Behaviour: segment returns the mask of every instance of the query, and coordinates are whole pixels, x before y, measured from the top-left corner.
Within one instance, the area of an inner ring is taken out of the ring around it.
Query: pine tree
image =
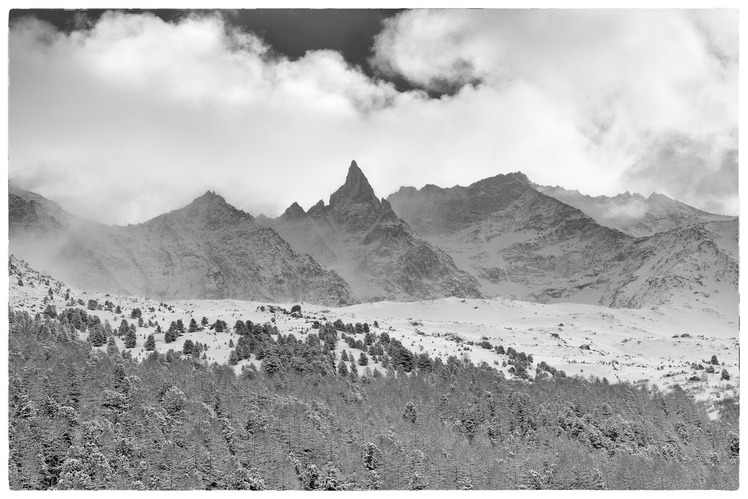
[[[409,401],[405,406],[402,415],[403,419],[411,423],[415,424],[418,418],[417,414],[417,410],[415,405],[413,401]]]
[[[264,358],[262,364],[262,368],[264,373],[270,376],[274,376],[280,372],[282,367],[280,359],[276,353],[273,352]]]
[[[165,336],[165,342],[168,343],[174,342],[177,338],[177,336],[176,323],[172,321],[168,330],[166,331]]]
[[[96,324],[90,329],[88,338],[91,343],[94,347],[99,347],[104,345],[106,341],[106,338],[100,325]]]
[[[133,328],[129,328],[126,334],[125,339],[125,347],[129,349],[131,349],[135,347],[137,343],[137,336],[136,332]]]
[[[196,320],[193,318],[191,318],[190,323],[188,328],[188,332],[193,333],[197,331],[198,330],[198,326]]]
[[[338,373],[341,377],[346,377],[349,373],[349,371],[346,362],[341,359],[337,367]]]
[[[368,442],[361,447],[361,461],[364,468],[368,471],[373,471],[380,467],[383,461],[383,454],[380,448],[375,444],[371,442]]]
[[[57,316],[57,312],[56,307],[57,306],[49,304],[51,305],[47,305],[43,313],[44,316],[50,318],[56,318]]]
[[[146,351],[150,352],[155,350],[156,345],[155,343],[155,339],[153,334],[150,334],[147,338],[146,342],[144,346]]]
[[[195,346],[192,340],[188,339],[184,342],[183,347],[183,354],[187,355],[191,355],[193,352]]]
[[[118,335],[122,336],[126,334],[129,328],[129,325],[127,320],[126,319],[122,319],[118,329]]]
[[[116,342],[114,336],[109,336],[109,337],[107,341],[107,354],[111,356],[115,356],[119,355],[119,350],[116,344]]]

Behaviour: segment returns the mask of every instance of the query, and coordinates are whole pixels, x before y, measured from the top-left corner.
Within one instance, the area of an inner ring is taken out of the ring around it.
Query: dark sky
[[[383,20],[396,15],[404,9],[241,9],[221,11],[232,25],[239,26],[260,36],[276,51],[294,60],[300,58],[309,50],[331,49],[340,52],[349,63],[360,66],[370,76],[374,73],[367,60],[370,56],[374,36],[381,31]],[[67,33],[79,27],[82,13],[91,21],[97,21],[107,9],[87,9],[83,10],[61,9],[12,9],[9,16],[11,25],[14,19],[30,15],[50,23]],[[214,14],[217,10],[148,9],[127,9],[122,11],[132,13],[150,12],[167,22],[188,15],[202,12]],[[402,78],[394,81],[400,91],[412,88]]]

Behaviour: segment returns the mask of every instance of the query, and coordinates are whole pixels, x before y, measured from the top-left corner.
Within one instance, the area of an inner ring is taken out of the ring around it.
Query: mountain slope
[[[298,252],[305,252],[325,263],[346,279],[358,297],[365,300],[391,299],[396,300],[431,299],[448,296],[467,297],[481,297],[477,282],[468,274],[460,270],[446,253],[428,243],[395,214],[387,201],[378,199],[363,173],[354,160],[350,167],[344,184],[330,198],[328,205],[321,201],[305,212],[296,203],[277,219],[264,222],[277,230]]]
[[[406,186],[388,198],[396,212],[431,242],[448,252],[461,267],[472,273],[490,294],[542,301],[551,299],[547,291],[563,288],[584,290],[608,261],[617,258],[621,243],[630,239],[620,232],[602,227],[578,210],[536,191],[524,174],[512,173],[482,180],[467,187],[440,188],[431,184],[419,190]],[[597,303],[605,289],[600,286],[596,296],[578,298],[583,301]]]
[[[631,194],[627,192],[613,197],[584,195],[576,190],[568,190],[560,187],[533,185],[537,190],[562,202],[579,209],[602,225],[619,230],[635,237],[645,237],[681,227],[712,221],[726,221],[733,217],[709,213],[698,209],[658,193],[652,193],[648,198],[637,193]]]
[[[737,323],[739,302],[738,285],[739,270],[738,241],[738,219],[736,217],[725,221],[706,222],[676,229],[635,241],[629,258],[620,269],[612,268],[627,279],[610,298],[611,305],[619,307],[640,308],[647,305],[668,304],[714,311]]]
[[[209,192],[185,207],[160,216],[141,224],[123,227],[102,225],[77,219],[62,211],[54,211],[36,195],[16,190],[10,197],[11,251],[36,267],[52,270],[72,285],[93,290],[157,296],[165,299],[182,298],[227,298],[286,301],[302,300],[333,305],[351,303],[350,288],[338,275],[325,269],[307,255],[299,255],[273,230],[258,225],[250,215],[234,208],[221,197]]]
[[[601,225],[581,211],[536,190],[531,182],[520,172],[483,179],[467,187],[441,188],[430,184],[419,190],[405,186],[388,198],[395,212],[415,228],[430,242],[449,253],[461,268],[468,270],[478,279],[485,293],[542,302],[577,302],[619,307],[649,307],[669,303],[677,303],[687,307],[709,308],[715,303],[701,292],[710,296],[715,289],[723,296],[714,307],[717,312],[733,319],[737,308],[737,218],[716,222],[706,222],[639,239]]]

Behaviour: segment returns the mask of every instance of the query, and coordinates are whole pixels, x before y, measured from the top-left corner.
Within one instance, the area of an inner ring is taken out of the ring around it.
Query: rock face
[[[11,251],[38,268],[52,271],[72,285],[85,289],[152,296],[166,299],[189,298],[231,298],[252,300],[305,301],[333,305],[349,304],[353,301],[348,285],[334,272],[325,269],[310,256],[297,254],[274,230],[256,224],[252,216],[229,205],[221,196],[208,192],[185,207],[160,216],[141,224],[123,227],[102,225],[75,218],[61,210],[55,213],[34,194],[16,190],[10,196]]]
[[[59,232],[69,225],[69,221],[63,209],[58,205],[41,196],[9,186],[9,235],[12,239],[16,235],[27,233],[43,234],[49,232]]]
[[[467,187],[441,188],[430,184],[421,189],[403,187],[388,198],[395,212],[433,244],[450,254],[458,265],[478,279],[484,293],[542,302],[578,302],[620,307],[641,307],[676,302],[689,306],[708,307],[703,295],[716,291],[727,298],[721,313],[731,316],[737,309],[737,218],[681,227],[646,238],[635,238],[620,231],[603,226],[579,210],[542,193],[520,172],[483,179]]]
[[[364,174],[354,161],[350,166],[345,183],[330,196],[329,204],[320,201],[305,213],[298,205],[294,204],[279,218],[266,222],[285,238],[296,251],[307,253],[336,271],[350,284],[356,296],[363,300],[401,300],[430,299],[448,296],[467,297],[481,297],[477,281],[468,274],[460,270],[446,253],[428,243],[395,214],[387,201],[378,199]]]
[[[603,196],[594,197],[582,194],[576,190],[568,190],[557,187],[534,185],[537,190],[564,203],[577,208],[594,219],[600,224],[620,231],[635,237],[645,237],[678,228],[710,221],[728,221],[733,217],[709,213],[698,209],[658,193],[652,193],[648,198],[636,193],[632,194],[628,192],[611,197]]]

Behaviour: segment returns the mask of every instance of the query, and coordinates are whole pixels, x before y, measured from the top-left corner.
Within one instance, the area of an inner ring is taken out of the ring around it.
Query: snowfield
[[[236,300],[171,300],[166,308],[154,299],[71,290],[70,297],[76,300],[108,300],[121,307],[122,315],[105,310],[88,310],[116,328],[123,318],[131,322],[130,311],[140,307],[145,322],[152,320],[166,330],[171,322],[182,318],[186,329],[192,317],[199,323],[204,316],[211,326],[219,318],[231,329],[238,319],[262,324],[270,321],[284,334],[292,333],[299,339],[314,331],[312,322],[368,323],[375,333],[386,332],[415,353],[428,352],[432,357],[467,356],[476,364],[484,361],[511,376],[503,362],[507,357],[477,345],[483,340],[532,355],[535,366],[543,361],[570,376],[607,378],[610,382],[625,381],[637,384],[656,385],[665,391],[676,383],[699,399],[710,402],[739,392],[739,339],[737,325],[723,315],[693,308],[617,309],[574,303],[543,304],[505,299],[466,299],[452,298],[415,302],[376,302],[336,308],[300,303],[303,317],[293,317],[279,309],[290,311],[294,303],[275,304]],[[44,310],[49,287],[53,287],[52,303],[60,310],[66,308],[65,285],[25,267],[21,273],[24,286],[18,286],[16,275],[10,277],[10,306],[37,314]],[[231,332],[217,333],[207,327],[197,332],[184,334],[172,343],[165,343],[163,334],[155,335],[156,349],[163,354],[170,349],[180,352],[187,338],[207,345],[206,361],[226,363],[231,353],[229,341],[237,342],[238,336]],[[138,345],[131,350],[133,357],[142,359],[147,355],[143,345],[155,327],[138,327]],[[260,369],[260,360],[248,359],[235,366],[237,374],[250,362]],[[338,345],[338,355],[346,348],[357,360],[360,352],[350,350],[342,340]],[[719,359],[713,374],[706,372],[713,354]],[[368,368],[384,371],[379,364],[370,361]],[[722,380],[723,369],[731,375],[729,380]],[[119,349],[124,350],[124,340],[116,339]]]

